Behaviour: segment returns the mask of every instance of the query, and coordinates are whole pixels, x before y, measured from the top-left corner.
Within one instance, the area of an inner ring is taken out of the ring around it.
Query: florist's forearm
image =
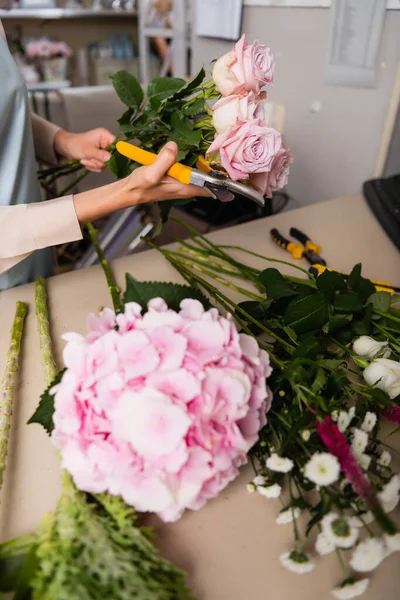
[[[126,199],[123,183],[118,181],[98,189],[93,189],[74,195],[74,205],[78,221],[82,225],[107,215],[113,212],[136,204],[135,200],[131,197],[129,203]]]

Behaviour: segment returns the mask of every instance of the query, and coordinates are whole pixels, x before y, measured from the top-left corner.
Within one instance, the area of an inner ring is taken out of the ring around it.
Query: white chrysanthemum
[[[340,586],[333,589],[331,593],[336,599],[341,600],[350,600],[354,598],[358,597],[364,594],[369,584],[370,578],[365,578],[359,581],[349,580]]]
[[[353,428],[352,434],[352,441],[351,446],[352,452],[356,455],[362,454],[365,450],[368,444],[368,434],[362,430],[357,428]]]
[[[325,535],[332,540],[336,547],[343,548],[351,548],[357,541],[359,533],[359,529],[351,524],[349,519],[341,516],[334,512],[331,512],[323,518],[321,522],[322,530]]]
[[[311,432],[308,430],[303,430],[301,433],[301,435],[302,439],[306,442],[308,442],[311,436]]]
[[[275,453],[273,453],[266,461],[266,465],[268,469],[278,472],[287,473],[293,468],[294,464],[292,460],[288,458],[282,457]]]
[[[384,450],[381,454],[377,461],[377,464],[383,467],[388,467],[391,461],[391,455],[388,451]]]
[[[246,487],[248,492],[250,493],[254,493],[256,491],[256,487],[253,482],[249,483],[248,483]]]
[[[388,513],[392,511],[397,506],[399,502],[400,484],[400,477],[398,474],[393,476],[389,482],[383,487],[382,491],[377,494],[378,499],[382,505],[383,509]]]
[[[368,572],[374,570],[381,562],[385,557],[385,546],[381,538],[368,538],[370,539],[360,542],[354,551],[349,564],[355,571],[362,572]]]
[[[355,453],[355,457],[357,462],[361,467],[363,470],[367,471],[370,465],[372,458],[372,457],[364,453]]]
[[[344,411],[340,411],[338,416],[337,423],[339,431],[343,433],[346,430],[349,425],[351,420],[349,415],[348,412]]]
[[[348,413],[350,418],[350,421],[354,418],[356,410],[355,406],[353,406],[349,409]]]
[[[266,486],[258,486],[257,489],[258,493],[263,496],[267,498],[277,498],[280,496],[282,489],[280,485],[278,484],[272,484],[274,485]]]
[[[363,422],[361,426],[361,428],[364,432],[371,433],[374,428],[377,422],[377,416],[375,413],[368,411],[365,416]]]
[[[353,344],[353,351],[359,356],[364,357],[370,360],[374,359],[378,355],[384,358],[388,358],[391,352],[389,348],[387,348],[388,344],[388,341],[381,342],[377,341],[372,338],[368,336],[362,336],[357,338]]]
[[[360,517],[356,516],[352,516],[348,518],[349,524],[353,527],[361,528],[371,523],[376,519],[371,511],[368,511],[360,515]]]
[[[320,532],[317,537],[316,541],[315,546],[316,551],[321,555],[325,555],[331,553],[336,549],[336,545],[333,540],[333,538],[327,535],[323,532]]]
[[[264,486],[267,480],[264,476],[260,475],[258,475],[252,481],[255,486]]]
[[[276,523],[279,524],[287,524],[291,523],[295,519],[299,518],[302,512],[300,508],[298,507],[291,507],[289,508],[281,511],[276,519]]]
[[[397,534],[391,535],[385,534],[384,536],[385,542],[387,547],[391,553],[394,552],[400,551],[400,533],[395,533]]]
[[[298,574],[302,574],[307,573],[313,570],[314,566],[314,562],[304,553],[300,552],[293,551],[293,552],[280,555],[280,561],[282,565],[291,571]]]
[[[340,472],[340,465],[336,457],[329,453],[315,453],[306,464],[304,474],[307,479],[320,486],[326,486],[332,484],[338,480]]]
[[[338,410],[334,410],[331,414],[331,419],[335,422],[337,422],[338,418]]]

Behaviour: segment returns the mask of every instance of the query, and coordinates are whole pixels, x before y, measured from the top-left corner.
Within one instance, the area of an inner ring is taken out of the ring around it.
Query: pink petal
[[[136,451],[142,454],[151,456],[164,455],[175,450],[183,439],[191,424],[190,418],[179,408],[173,405],[168,397],[156,390],[149,388],[145,388],[140,393],[134,392],[125,392],[121,397],[112,415],[114,435],[129,442]]]

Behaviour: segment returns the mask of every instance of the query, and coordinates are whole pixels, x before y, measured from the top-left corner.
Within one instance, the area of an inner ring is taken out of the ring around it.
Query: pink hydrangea
[[[153,511],[166,521],[176,521],[186,508],[199,509],[209,499],[214,497],[237,476],[239,467],[246,462],[248,451],[258,439],[258,432],[265,424],[272,397],[265,381],[271,372],[268,354],[259,348],[254,338],[238,333],[231,316],[222,317],[215,308],[205,311],[200,302],[189,298],[183,301],[178,312],[169,309],[162,299],[153,299],[142,316],[140,306],[134,303],[126,304],[124,313],[116,316],[110,309],[104,309],[99,316],[91,315],[88,321],[88,334],[84,337],[73,332],[64,336],[67,342],[64,352],[66,371],[60,384],[55,387],[55,402],[53,442],[61,452],[63,465],[71,474],[78,488],[91,493],[107,492],[118,495],[140,512]]]

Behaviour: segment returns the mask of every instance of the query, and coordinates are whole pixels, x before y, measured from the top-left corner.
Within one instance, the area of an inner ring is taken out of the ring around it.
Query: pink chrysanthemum
[[[252,337],[238,333],[232,318],[220,316],[216,309],[205,311],[200,302],[188,298],[181,303],[179,312],[168,309],[163,299],[153,299],[148,306],[148,312],[142,316],[140,306],[134,303],[126,304],[124,313],[117,316],[108,308],[98,316],[91,315],[88,322],[89,331],[86,337],[72,333],[63,336],[68,341],[64,351],[66,371],[60,384],[55,387],[55,403],[53,441],[61,453],[63,466],[71,473],[78,488],[90,492],[107,492],[120,496],[139,511],[153,511],[166,521],[177,520],[186,508],[199,509],[208,499],[216,496],[238,473],[238,468],[246,462],[248,451],[257,440],[259,431],[266,423],[266,415],[271,403],[271,393],[265,382],[271,371],[268,354],[260,349]]]

